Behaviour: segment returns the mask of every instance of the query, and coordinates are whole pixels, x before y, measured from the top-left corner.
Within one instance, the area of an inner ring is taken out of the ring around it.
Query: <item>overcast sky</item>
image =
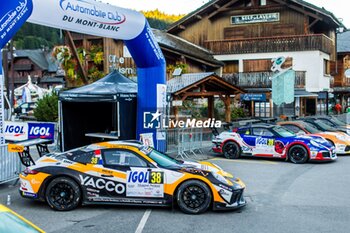
[[[121,7],[134,9],[137,10],[149,10],[158,9],[169,14],[186,14],[196,9],[208,1],[209,0],[102,0],[102,2],[108,2],[113,5]],[[350,27],[350,18],[349,0],[308,0],[306,1],[320,7],[323,7],[329,11],[333,12],[336,17],[344,20],[343,22],[346,27]]]

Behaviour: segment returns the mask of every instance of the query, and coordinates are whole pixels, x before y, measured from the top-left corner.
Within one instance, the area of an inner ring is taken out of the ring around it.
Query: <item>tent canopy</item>
[[[109,74],[103,78],[95,82],[85,86],[66,91],[60,93],[60,100],[67,101],[72,101],[76,102],[85,101],[89,101],[90,98],[92,102],[93,101],[116,101],[118,94],[129,93],[137,93],[137,83],[129,79],[121,74],[117,71],[114,71]]]

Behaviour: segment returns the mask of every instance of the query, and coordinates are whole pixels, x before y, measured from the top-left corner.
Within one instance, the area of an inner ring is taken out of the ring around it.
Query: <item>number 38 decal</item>
[[[164,173],[162,172],[150,172],[149,175],[150,173],[149,182],[151,184],[163,184],[164,182]]]

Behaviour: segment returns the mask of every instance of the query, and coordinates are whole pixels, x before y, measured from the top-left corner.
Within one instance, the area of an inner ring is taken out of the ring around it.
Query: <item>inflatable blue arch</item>
[[[146,122],[147,114],[156,113],[158,109],[164,109],[165,105],[166,91],[166,65],[164,57],[157,43],[146,19],[141,13],[134,11],[91,0],[12,0],[10,1],[1,1],[0,6],[0,48],[3,48],[6,44],[26,21],[46,26],[87,34],[123,40],[134,60],[137,66],[138,82],[137,135],[145,133],[153,133],[153,139],[156,148],[158,140],[156,140],[156,129]]]

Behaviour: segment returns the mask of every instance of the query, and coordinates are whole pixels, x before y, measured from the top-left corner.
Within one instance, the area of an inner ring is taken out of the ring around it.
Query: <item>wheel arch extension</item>
[[[203,183],[207,186],[211,193],[211,201],[210,206],[212,206],[214,202],[214,195],[211,185],[207,182],[201,179],[197,178],[192,178],[184,180],[178,184],[174,191],[173,196],[173,203],[176,203],[177,205],[177,195],[179,187],[184,183],[188,181],[199,181]]]
[[[78,186],[81,192],[83,198],[81,199],[82,201],[85,200],[85,193],[83,191],[79,181],[77,178],[71,175],[65,174],[59,174],[55,175],[52,175],[47,177],[44,181],[40,188],[39,192],[40,196],[41,199],[45,200],[45,195],[47,187],[51,181],[52,181],[57,178],[68,178],[73,180]]]
[[[241,145],[234,139],[230,138],[225,140],[221,143],[222,153],[224,153],[223,150],[225,146],[228,142],[232,142],[238,145],[238,146],[241,150]]]

